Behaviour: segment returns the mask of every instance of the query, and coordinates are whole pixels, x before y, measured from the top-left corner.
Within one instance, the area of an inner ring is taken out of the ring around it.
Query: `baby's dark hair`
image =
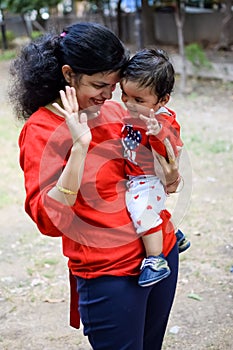
[[[172,92],[175,80],[175,74],[173,66],[169,59],[168,55],[164,50],[160,49],[143,49],[135,54],[130,60],[126,66],[122,71],[121,78],[127,81],[132,81],[137,83],[139,87],[147,87],[151,88],[151,92],[157,96],[158,96],[159,100]]]
[[[37,40],[24,47],[17,58],[13,62],[10,69],[10,72],[13,78],[10,85],[9,96],[18,118],[26,120],[34,112],[40,107],[44,106],[53,101],[59,96],[59,90],[64,89],[67,84],[62,73],[62,66],[68,64],[80,78],[83,74],[91,75],[100,72],[112,72],[117,71],[123,67],[128,60],[128,53],[123,45],[116,35],[104,26],[94,23],[78,23],[69,26],[63,30],[62,34],[46,34]]]

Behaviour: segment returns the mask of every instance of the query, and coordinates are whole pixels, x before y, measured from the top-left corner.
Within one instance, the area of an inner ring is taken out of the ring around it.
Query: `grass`
[[[40,261],[40,263],[44,266],[48,265],[51,266],[58,264],[58,260],[56,259],[49,258],[51,259],[46,258]]]
[[[199,155],[205,153],[215,154],[222,153],[229,153],[233,151],[233,144],[231,140],[227,141],[228,140],[218,139],[212,140],[209,142],[203,139],[201,134],[191,134],[191,135],[185,138],[184,136],[184,140],[185,144],[188,149],[193,151],[196,155]]]
[[[230,145],[227,141],[219,139],[220,140],[216,140],[215,142],[208,145],[209,147],[209,152],[212,153],[216,154],[219,153],[231,152],[233,150],[233,146],[232,142]],[[208,147],[207,148],[208,150]]]
[[[8,61],[15,58],[16,56],[16,50],[13,49],[11,50],[2,51],[0,55],[0,62],[3,61]]]

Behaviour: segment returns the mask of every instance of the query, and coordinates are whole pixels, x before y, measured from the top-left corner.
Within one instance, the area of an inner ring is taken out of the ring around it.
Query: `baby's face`
[[[156,112],[160,107],[159,101],[157,96],[152,93],[150,88],[148,87],[145,88],[139,87],[137,83],[132,81],[127,81],[123,79],[120,84],[121,84],[122,93],[121,98],[125,105],[129,111],[132,117],[138,118],[140,114],[148,116],[151,109],[152,109]]]

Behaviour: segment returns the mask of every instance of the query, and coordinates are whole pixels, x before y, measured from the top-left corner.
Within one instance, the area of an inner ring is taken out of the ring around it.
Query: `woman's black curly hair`
[[[44,106],[53,101],[59,96],[59,90],[63,89],[67,83],[64,78],[62,72],[62,66],[66,64],[71,66],[74,73],[91,75],[100,72],[108,71],[111,72],[116,71],[123,67],[128,60],[128,53],[122,43],[110,30],[103,26],[95,23],[77,23],[66,28],[61,35],[46,34],[37,40],[30,43],[22,49],[19,55],[13,62],[10,69],[12,79],[10,83],[9,96],[12,104],[19,119],[27,119],[40,107]]]

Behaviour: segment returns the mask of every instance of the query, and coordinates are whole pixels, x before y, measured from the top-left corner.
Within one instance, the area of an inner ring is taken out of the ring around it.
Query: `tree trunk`
[[[222,21],[222,25],[220,35],[219,41],[216,47],[217,50],[222,50],[220,49],[229,50],[232,43],[232,36],[230,30],[230,23],[233,18],[233,16],[231,8],[233,4],[233,0],[226,0],[226,4],[225,2],[226,7],[224,12],[224,16]]]
[[[142,25],[143,37],[143,41],[145,45],[151,45],[155,44],[155,34],[154,15],[154,11],[153,7],[148,4],[148,0],[142,0]]]
[[[179,0],[176,2],[175,19],[177,30],[178,42],[179,52],[181,59],[182,64],[181,67],[181,74],[180,91],[183,95],[184,91],[185,93],[186,87],[187,74],[185,53],[184,46],[184,40],[183,27],[185,14],[183,10],[182,12],[180,1]]]
[[[39,31],[43,34],[47,33],[46,32],[45,28],[36,20],[34,22],[33,20],[33,25],[35,29]]]
[[[1,26],[2,42],[2,46],[3,50],[7,50],[8,48],[7,38],[6,35],[6,29],[4,17],[3,10],[0,10],[1,11],[0,16],[1,14],[1,20],[0,22]]]
[[[26,32],[27,35],[31,40],[32,36],[32,29],[31,22],[29,25],[29,21],[26,19],[25,14],[21,14],[22,21],[24,25]]]
[[[117,5],[117,29],[118,37],[122,40],[123,31],[122,28],[122,15],[121,6],[122,0],[118,0]]]
[[[138,6],[135,15],[135,24],[134,22],[135,29],[136,47],[138,51],[144,47],[144,41],[142,27],[142,19],[141,10]]]

